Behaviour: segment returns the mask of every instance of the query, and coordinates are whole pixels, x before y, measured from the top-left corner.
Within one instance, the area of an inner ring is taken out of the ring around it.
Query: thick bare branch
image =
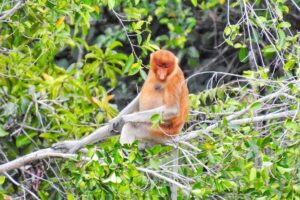
[[[33,162],[33,161],[48,158],[55,157],[71,159],[75,159],[77,155],[73,154],[69,154],[63,153],[58,150],[56,150],[52,148],[49,148],[40,150],[37,151],[18,158],[14,160],[1,165],[0,166],[0,173],[2,173],[15,169],[19,168],[23,166],[28,163]]]

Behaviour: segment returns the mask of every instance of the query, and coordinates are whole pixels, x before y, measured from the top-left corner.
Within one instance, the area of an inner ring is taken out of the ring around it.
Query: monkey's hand
[[[109,131],[110,133],[115,132],[120,132],[125,122],[124,121],[123,117],[117,117],[113,119],[109,122]]]
[[[81,143],[79,142],[81,141],[71,140],[68,140],[64,141],[58,142],[52,145],[53,150],[54,149],[61,150],[64,152],[73,153],[77,150]],[[74,147],[77,147],[75,150]]]

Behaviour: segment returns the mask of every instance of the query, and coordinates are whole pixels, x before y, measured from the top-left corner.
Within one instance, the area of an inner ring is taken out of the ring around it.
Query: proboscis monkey
[[[113,130],[122,128],[120,140],[121,144],[130,144],[136,139],[144,140],[156,143],[162,143],[167,141],[180,132],[185,122],[188,112],[188,90],[183,73],[179,66],[177,57],[169,51],[165,50],[160,50],[151,54],[150,59],[150,68],[147,79],[144,84],[141,91],[134,100],[121,111],[117,117],[112,120],[108,126],[100,127],[91,134],[79,140],[64,141],[54,144],[52,148],[59,149],[65,149],[69,152],[74,152],[85,145],[93,143],[112,135]],[[152,124],[150,118],[155,114],[161,114],[163,122],[158,128],[152,128]]]
[[[128,105],[128,108],[135,112],[127,114],[127,108],[125,108],[116,119],[111,122],[111,126],[115,127],[120,123],[124,123],[121,133],[120,142],[122,144],[129,144],[133,143],[135,139],[139,139],[157,143],[162,143],[168,141],[172,136],[176,136],[181,130],[188,114],[188,90],[183,73],[179,66],[177,57],[169,51],[165,50],[160,50],[151,54],[150,59],[150,69],[146,80],[139,95],[135,101],[135,105]],[[160,114],[163,121],[157,128],[153,128],[150,119],[154,114]]]

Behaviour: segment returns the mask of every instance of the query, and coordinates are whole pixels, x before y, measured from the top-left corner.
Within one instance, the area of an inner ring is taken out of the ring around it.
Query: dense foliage
[[[300,1],[271,0],[261,1],[236,0],[232,1],[214,0],[197,1],[167,0],[150,1],[146,0],[62,0],[58,1],[44,0],[28,0],[16,1],[2,0],[0,4],[0,165],[39,149],[50,147],[53,143],[68,139],[77,139],[87,135],[113,118],[136,94],[147,74],[149,54],[160,48],[171,49],[178,57],[187,78],[190,91],[190,115],[179,142],[175,144],[179,152],[178,163],[178,173],[173,172],[173,146],[157,145],[139,151],[137,145],[120,147],[117,136],[111,137],[99,144],[91,145],[74,160],[62,159],[47,159],[30,163],[23,167],[0,175],[0,199],[10,196],[14,198],[45,199],[170,199],[172,180],[178,183],[178,199],[300,199],[300,127],[299,123],[300,53]]]

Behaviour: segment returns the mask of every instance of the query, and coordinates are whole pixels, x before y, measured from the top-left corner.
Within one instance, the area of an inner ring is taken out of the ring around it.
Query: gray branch
[[[12,16],[14,13],[25,5],[25,4],[26,3],[21,0],[19,1],[18,1],[14,7],[9,10],[3,11],[5,12],[0,13],[0,20],[3,20],[7,18]]]
[[[8,162],[4,164],[0,165],[0,174],[9,171],[19,168],[23,166],[28,163],[33,162],[33,161],[47,158],[56,157],[61,158],[74,159],[76,158],[76,154],[69,154],[63,153],[57,150],[50,148],[46,148],[48,149],[42,149],[37,151],[18,158],[14,160]]]

